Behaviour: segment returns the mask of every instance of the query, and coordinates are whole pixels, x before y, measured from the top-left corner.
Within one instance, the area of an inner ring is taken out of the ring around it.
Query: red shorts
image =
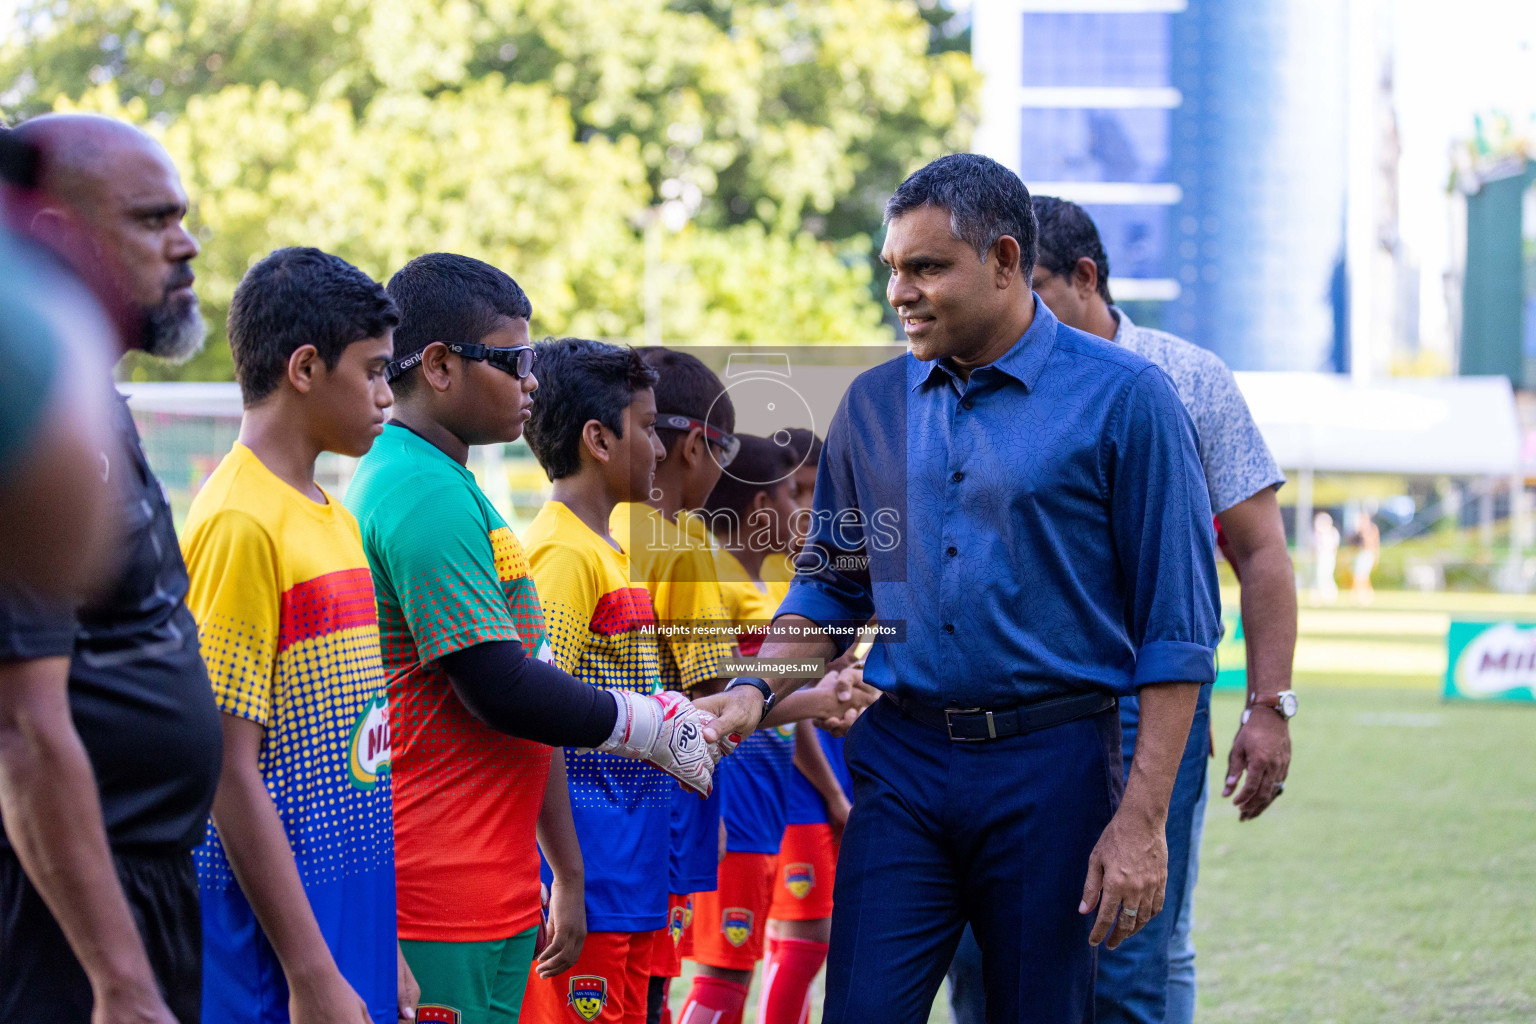
[[[519,1019],[536,1024],[645,1024],[650,971],[657,932],[594,932],[588,934],[576,966],[554,978],[542,979],[531,969]]]
[[[837,851],[830,824],[791,824],[786,827],[776,865],[772,902],[769,916],[774,919],[796,921],[829,918],[832,913]]]
[[[694,894],[693,949],[689,959],[716,968],[751,971],[763,955],[765,926],[772,897],[774,856],[769,854],[728,853],[719,866],[717,892]]]
[[[677,978],[681,972],[681,961],[685,955],[684,942],[690,936],[688,927],[692,912],[692,897],[669,894],[668,917],[668,927],[657,931],[650,971],[652,977]]]

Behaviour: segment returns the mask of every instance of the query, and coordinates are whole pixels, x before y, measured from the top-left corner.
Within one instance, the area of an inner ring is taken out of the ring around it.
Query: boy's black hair
[[[532,303],[516,281],[498,268],[477,259],[450,253],[439,252],[422,255],[410,261],[390,278],[386,289],[400,308],[401,321],[393,339],[395,361],[417,353],[434,341],[475,344],[500,326],[503,319],[531,319]],[[391,384],[397,394],[410,394],[420,374],[408,370]]]
[[[650,346],[639,350],[645,362],[660,375],[655,388],[658,415],[675,414],[702,421],[726,433],[733,433],[735,426],[734,406],[718,376],[696,357],[688,353],[659,346]],[[658,431],[669,452],[687,432],[658,425]]]
[[[753,435],[737,434],[741,444],[738,452],[706,500],[705,511],[710,514],[728,512],[741,519],[756,495],[785,485],[799,463],[799,459],[790,446],[777,444],[774,440]]]
[[[821,438],[808,428],[790,428],[785,431],[789,439],[788,446],[796,461],[796,469],[800,466],[808,466],[814,469],[818,465],[823,446]]]
[[[623,437],[623,415],[637,391],[655,387],[658,375],[633,348],[569,337],[542,341],[535,346],[534,373],[540,383],[533,396],[531,415],[523,435],[552,482],[579,472],[582,427],[594,419]]]
[[[398,309],[382,286],[343,259],[312,247],[291,247],[273,251],[250,268],[238,284],[228,311],[227,328],[235,372],[245,406],[252,406],[269,396],[286,374],[289,357],[304,344],[314,345],[327,367],[333,369],[349,344],[380,336],[400,324]]]

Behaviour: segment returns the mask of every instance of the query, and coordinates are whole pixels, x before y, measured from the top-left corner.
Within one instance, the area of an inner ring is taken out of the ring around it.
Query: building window
[[[1053,109],[1027,108],[1022,110],[1021,151],[1018,172],[1025,181],[1061,182],[1066,181],[1088,181],[1150,183],[1166,181],[1170,156],[1171,111],[1164,109]]]
[[[1028,13],[1023,14],[1023,56],[1021,85],[1029,87],[1165,87],[1171,85],[1170,15],[1163,13]]]

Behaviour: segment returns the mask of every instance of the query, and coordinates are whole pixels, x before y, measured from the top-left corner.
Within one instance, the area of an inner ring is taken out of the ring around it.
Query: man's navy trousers
[[[849,736],[844,751],[853,780],[853,809],[840,848],[823,1021],[827,1024],[920,1024],[925,1021],[967,921],[983,948],[988,1023],[1075,1024],[1091,1021],[1096,954],[1088,939],[1094,917],[1078,913],[1090,855],[1119,802],[1122,778],[1119,716],[1113,706],[1097,715],[1023,735],[978,743],[952,742],[945,732],[911,719],[889,700],[880,699],[859,719]]]

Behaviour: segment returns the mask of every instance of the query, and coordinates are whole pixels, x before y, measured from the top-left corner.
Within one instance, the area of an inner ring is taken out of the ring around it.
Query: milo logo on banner
[[[1536,701],[1536,624],[1497,623],[1452,621],[1448,634],[1448,660],[1444,694],[1449,699]]]
[[[391,749],[387,699],[381,695],[366,705],[356,721],[349,741],[348,768],[349,780],[355,788],[365,791],[373,789],[381,776],[390,771]]]

